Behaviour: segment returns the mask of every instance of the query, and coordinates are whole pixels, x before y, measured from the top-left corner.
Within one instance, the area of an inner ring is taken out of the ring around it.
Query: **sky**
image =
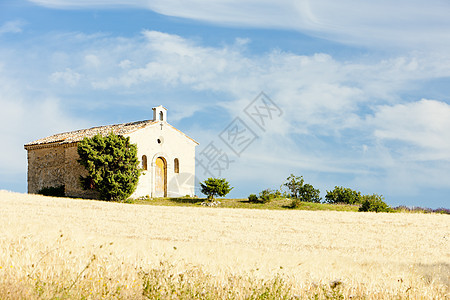
[[[246,197],[267,188],[278,189],[290,174],[303,177],[306,182],[321,190],[322,197],[336,186],[348,187],[366,194],[380,194],[390,206],[450,207],[450,2],[442,0],[409,1],[257,0],[180,1],[172,0],[0,0],[0,135],[2,146],[0,161],[0,188],[26,193],[27,155],[23,145],[33,140],[57,133],[96,126],[152,119],[152,107],[163,105],[168,109],[167,121],[198,141],[196,178],[200,181],[212,176],[226,178],[234,188],[229,197]]]

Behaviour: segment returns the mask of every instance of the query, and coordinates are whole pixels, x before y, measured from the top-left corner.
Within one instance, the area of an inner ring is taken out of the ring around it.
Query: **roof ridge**
[[[110,131],[106,131],[101,129],[111,129],[114,133],[119,134],[125,134],[129,132],[133,131],[142,124],[155,123],[155,120],[142,120],[140,121],[135,121],[131,122],[98,126],[59,133],[54,134],[46,137],[35,140],[24,145],[26,149],[27,146],[40,145],[56,143],[61,144],[71,143],[81,141],[85,137],[91,137],[98,134],[107,135]]]

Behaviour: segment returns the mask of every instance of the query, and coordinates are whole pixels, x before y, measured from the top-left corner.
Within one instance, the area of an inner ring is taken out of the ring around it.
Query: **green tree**
[[[302,176],[296,176],[292,174],[286,179],[286,181],[283,185],[287,187],[288,188],[290,193],[289,195],[290,197],[295,199],[299,198],[300,194],[300,191],[303,186],[304,182],[304,180]]]
[[[137,156],[137,145],[129,143],[131,138],[117,135],[112,132],[109,135],[103,136],[99,134],[91,138],[84,138],[78,145],[79,162],[88,172],[87,176],[80,176],[80,181],[83,188],[98,191],[100,199],[117,201],[126,199],[135,191],[141,171],[138,167],[139,162]]]
[[[321,199],[319,189],[315,189],[311,184],[305,184],[302,176],[296,176],[292,174],[286,179],[286,181],[283,185],[289,189],[289,197],[293,198],[292,207],[299,207],[301,202],[311,202],[320,203]]]
[[[350,189],[351,188],[347,188],[335,186],[334,190],[332,191],[327,191],[327,193],[325,197],[325,202],[331,203],[336,204],[334,203],[356,204],[362,203],[361,202],[362,198],[361,193]]]
[[[200,184],[201,188],[201,192],[206,195],[207,195],[207,199],[211,201],[213,200],[215,196],[223,197],[229,193],[233,188],[234,187],[230,187],[229,183],[223,178],[209,178],[202,182]]]
[[[374,194],[372,195],[366,195],[362,196],[362,204],[360,208],[359,207],[359,211],[365,212],[369,211],[378,212],[390,212],[391,208],[384,202],[384,197],[381,195]]]
[[[301,201],[308,202],[320,203],[321,202],[320,191],[319,189],[315,189],[311,184],[304,184],[300,189],[299,194],[300,194],[299,198]]]

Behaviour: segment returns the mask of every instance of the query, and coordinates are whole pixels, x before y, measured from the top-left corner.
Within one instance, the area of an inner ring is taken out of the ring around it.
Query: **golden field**
[[[170,299],[213,298],[236,299],[307,298],[316,299],[450,299],[450,215],[399,213],[368,213],[321,211],[236,209],[203,207],[174,207],[126,204],[39,196],[0,191],[0,299],[136,299],[157,298]]]

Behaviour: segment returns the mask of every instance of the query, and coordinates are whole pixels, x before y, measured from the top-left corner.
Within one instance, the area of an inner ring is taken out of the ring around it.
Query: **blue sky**
[[[424,206],[433,208],[450,206],[450,24],[450,4],[446,1],[347,1],[317,0],[313,1],[227,0],[214,1],[136,0],[0,0],[0,134],[3,154],[0,158],[0,188],[26,193],[26,152],[22,145],[32,140],[60,132],[101,125],[148,119],[152,117],[152,107],[161,104],[168,108],[168,121],[198,141],[197,157],[210,145],[231,161],[220,173],[235,187],[229,196],[244,197],[267,188],[277,189],[291,173],[303,176],[306,182],[320,189],[322,197],[335,186],[345,186],[369,194],[382,194],[390,205]],[[237,155],[230,148],[223,134],[237,116],[256,137]],[[264,128],[259,127],[245,112],[262,90],[280,110],[266,120]],[[200,181],[206,178],[205,172],[198,166],[196,175]]]

